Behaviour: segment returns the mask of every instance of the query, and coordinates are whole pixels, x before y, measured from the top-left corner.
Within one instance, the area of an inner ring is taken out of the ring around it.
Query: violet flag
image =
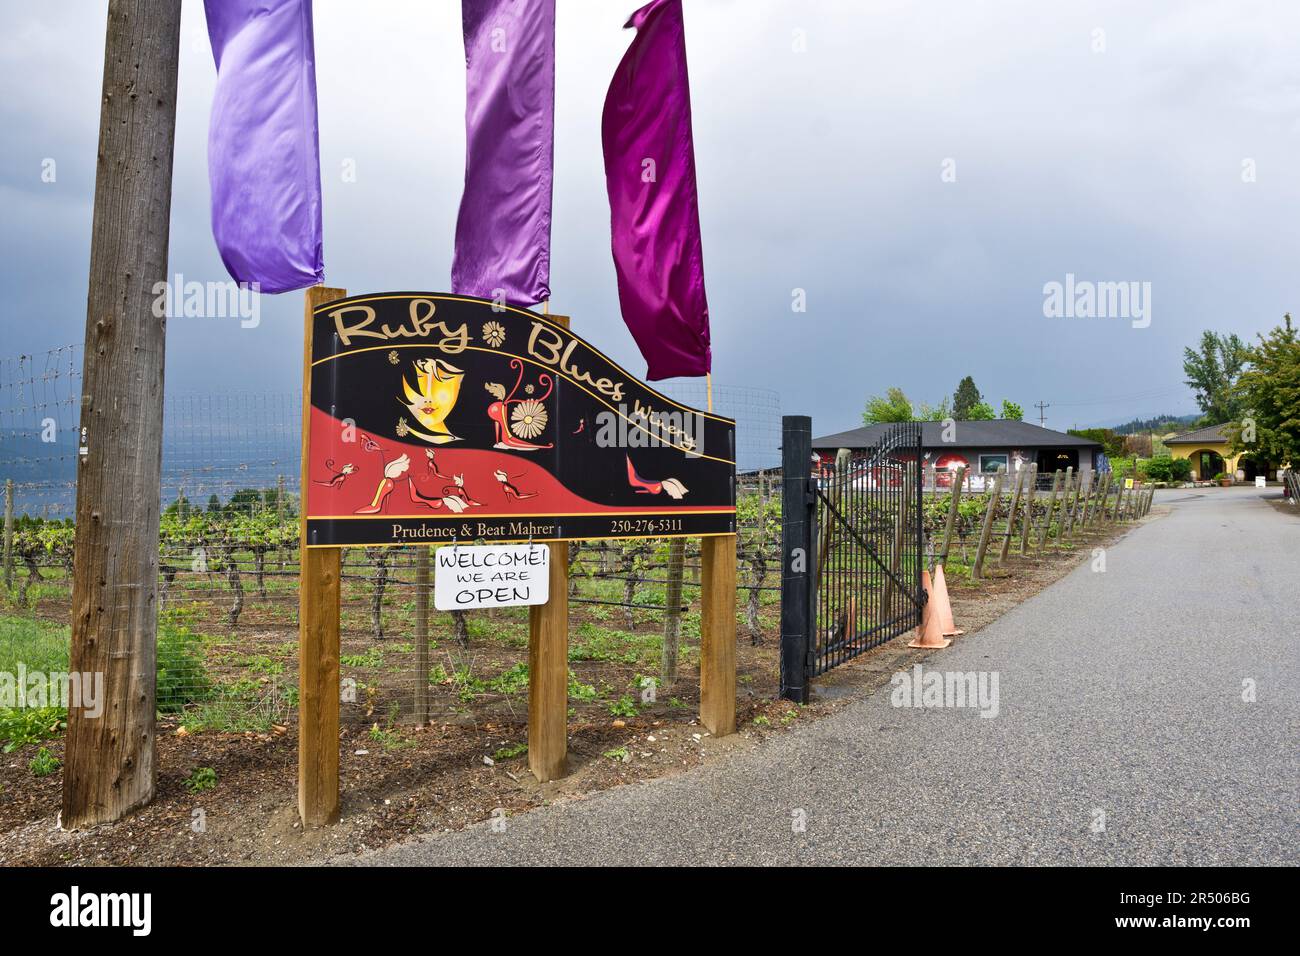
[[[454,292],[488,298],[502,297],[512,305],[529,306],[550,298],[549,271],[552,200],[555,51],[555,0],[462,0],[462,15],[467,74],[465,185],[458,216],[451,281]]]
[[[605,100],[602,129],[605,169],[611,212],[612,244],[622,315],[648,364],[647,379],[706,375],[711,369],[709,321],[704,282],[683,17],[681,0],[654,0],[633,14],[626,25],[638,31],[615,73]]]
[[[209,171],[213,236],[228,272],[237,282],[258,284],[262,292],[279,293],[318,284],[323,280],[321,195],[312,13],[311,0],[205,0],[207,24],[218,75],[209,126]]]

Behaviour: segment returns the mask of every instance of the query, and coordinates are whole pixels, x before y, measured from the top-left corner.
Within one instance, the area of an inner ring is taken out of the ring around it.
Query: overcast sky
[[[1037,0],[685,0],[715,382],[777,389],[784,412],[812,414],[815,434],[854,426],[867,396],[898,384],[915,400],[937,401],[970,373],[990,401],[1050,402],[1046,424],[1059,428],[1195,408],[1180,369],[1181,351],[1207,327],[1253,337],[1299,306],[1294,260],[1300,249],[1300,5],[1291,0],[1195,0],[1047,3]],[[315,12],[327,283],[356,291],[447,288],[464,159],[464,64],[458,3],[318,0]],[[3,2],[0,62],[6,94],[0,101],[0,355],[42,351],[83,339],[106,2]],[[559,0],[552,307],[573,317],[573,328],[638,374],[646,368],[619,317],[600,144],[600,111],[611,74],[631,35],[619,28],[636,1]],[[235,320],[177,318],[168,324],[168,391],[296,390],[300,372],[302,295],[263,298],[261,327],[241,330]],[[192,280],[226,279],[209,232],[206,136],[214,73],[200,1],[185,0],[171,231],[171,271]],[[1140,329],[1124,318],[1046,318],[1043,287],[1072,273],[1080,280],[1151,282],[1150,325]],[[807,312],[791,311],[795,289],[806,290]],[[46,158],[57,162],[56,182],[41,182]],[[346,160],[355,161],[356,183],[342,181]]]

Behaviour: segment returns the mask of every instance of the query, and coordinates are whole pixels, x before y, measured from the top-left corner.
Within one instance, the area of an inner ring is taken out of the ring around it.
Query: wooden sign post
[[[348,297],[343,289],[313,287],[306,295],[300,535],[300,696],[299,811],[306,825],[332,824],[339,817],[339,769],[341,549],[346,546],[380,547],[534,543],[549,547],[548,600],[530,607],[528,752],[530,770],[544,783],[567,772],[569,540],[702,536],[701,723],[718,737],[735,731],[736,555],[734,421],[678,404],[638,380],[568,330],[568,320],[469,297],[434,293],[393,293]],[[427,562],[421,562],[423,598],[427,603]]]
[[[341,580],[341,547],[309,548],[307,542],[307,499],[311,478],[305,437],[310,433],[312,346],[314,310],[325,303],[347,296],[346,290],[317,286],[306,290],[305,320],[306,326],[303,389],[303,449],[300,490],[299,681],[299,812],[304,825],[321,825],[336,822],[339,816],[339,710],[341,693],[339,676]]]

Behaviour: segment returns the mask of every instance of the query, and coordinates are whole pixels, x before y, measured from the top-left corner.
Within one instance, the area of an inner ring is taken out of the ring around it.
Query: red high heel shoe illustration
[[[511,477],[504,471],[498,470],[494,472],[494,476],[501,484],[506,500],[526,500],[537,496],[540,493],[521,493],[517,487],[511,483]],[[521,475],[515,476],[516,479],[523,476]]]
[[[408,471],[410,463],[408,455],[404,454],[393,461],[386,464],[383,477],[378,484],[375,494],[370,504],[358,509],[354,513],[360,515],[375,514],[381,511],[396,485],[396,480]]]
[[[552,449],[553,443],[537,444],[530,440],[543,433],[548,422],[548,414],[544,403],[553,389],[553,378],[544,372],[538,376],[538,383],[547,387],[542,396],[519,399],[515,398],[521,386],[523,377],[523,363],[518,359],[511,359],[510,367],[518,370],[517,382],[508,396],[503,385],[493,382],[485,383],[485,389],[497,399],[488,406],[487,413],[494,425],[496,440],[494,447],[498,449],[525,451]]]
[[[675,500],[680,500],[688,493],[688,489],[676,478],[667,478],[660,481],[650,481],[643,478],[638,475],[629,457],[625,455],[629,485],[638,493],[657,495],[661,493],[665,493]]]

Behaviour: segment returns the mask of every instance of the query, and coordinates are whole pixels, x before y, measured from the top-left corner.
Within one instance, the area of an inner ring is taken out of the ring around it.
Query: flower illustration
[[[529,395],[534,394],[535,390],[535,386],[531,384],[527,384],[524,388],[525,393]]]
[[[501,346],[505,340],[506,334],[504,327],[499,323],[495,321],[490,321],[485,323],[482,329],[482,335],[487,344],[493,348],[497,348]]]
[[[387,359],[390,363],[395,365],[399,364],[400,359],[397,350],[393,350],[388,353]]]
[[[548,421],[548,417],[545,407],[540,401],[530,399],[519,402],[513,409],[511,415],[511,429],[518,437],[526,439],[533,439],[542,433]]]

